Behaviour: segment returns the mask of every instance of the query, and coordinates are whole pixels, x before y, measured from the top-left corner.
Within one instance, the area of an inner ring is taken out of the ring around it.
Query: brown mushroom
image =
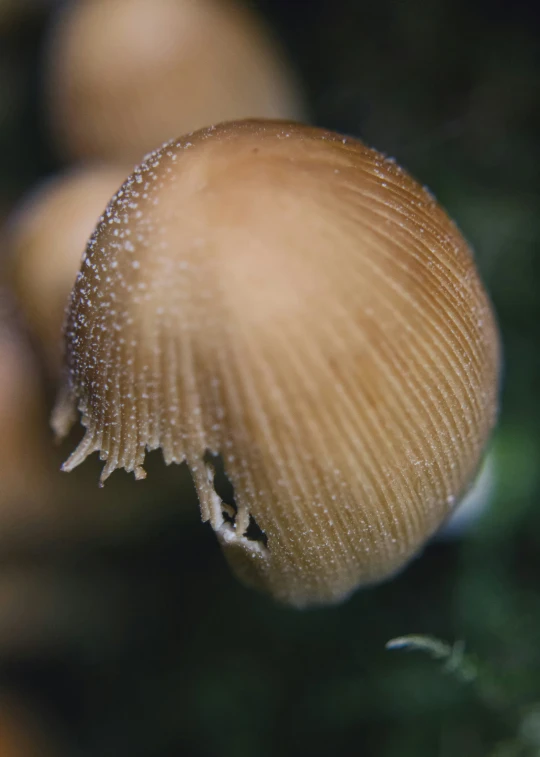
[[[267,30],[248,8],[227,0],[78,0],[68,5],[52,31],[48,48],[46,84],[51,124],[59,152],[70,157],[91,157],[140,161],[147,151],[179,134],[226,120],[249,117],[300,118],[303,110],[297,85],[280,49]]]
[[[234,570],[246,581],[295,606],[340,601],[360,585],[380,581],[399,570],[442,523],[473,480],[496,416],[499,346],[492,310],[465,240],[432,196],[390,159],[354,140],[327,131],[281,122],[251,121],[220,125],[171,142],[147,158],[112,199],[91,240],[72,295],[66,340],[70,377],[53,419],[57,433],[64,434],[79,409],[86,436],[63,468],[69,471],[96,450],[106,462],[102,479],[121,466],[142,479],[145,451],[162,448],[166,462],[188,462],[199,494],[203,519],[212,525]],[[225,504],[215,488],[220,455],[235,497]]]
[[[6,294],[0,289],[0,461],[0,523],[5,531],[6,520],[12,520],[20,510],[23,503],[28,515],[35,516],[43,510],[43,504],[50,496],[50,477],[47,472],[51,457],[49,453],[51,444],[47,443],[45,405],[39,378],[39,370],[33,354],[14,326]]]

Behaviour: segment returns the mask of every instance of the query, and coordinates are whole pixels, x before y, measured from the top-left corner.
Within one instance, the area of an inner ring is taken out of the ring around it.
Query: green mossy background
[[[16,692],[44,719],[62,733],[70,755],[128,757],[270,757],[274,755],[373,755],[379,757],[527,757],[540,754],[540,665],[540,7],[535,3],[474,0],[377,0],[250,0],[281,40],[298,71],[313,123],[357,136],[389,154],[430,187],[471,242],[499,318],[505,354],[500,423],[493,444],[497,485],[492,506],[463,538],[432,543],[395,581],[358,593],[341,607],[305,612],[284,609],[238,585],[230,575],[211,531],[199,522],[195,496],[186,472],[178,469],[178,496],[187,502],[184,508],[157,490],[152,516],[142,529],[136,522],[109,537],[58,541],[0,555],[0,572],[21,565],[56,587],[41,644],[0,647],[0,685]],[[0,35],[0,205],[6,210],[41,177],[61,167],[49,147],[40,91],[42,45],[50,16],[45,7]],[[496,674],[505,696],[486,701],[472,685],[460,683],[426,655],[385,651],[390,637],[424,632],[451,641],[460,640]]]

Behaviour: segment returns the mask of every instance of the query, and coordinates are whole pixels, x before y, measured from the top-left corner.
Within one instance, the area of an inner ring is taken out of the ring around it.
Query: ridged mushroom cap
[[[247,5],[230,0],[77,0],[68,4],[53,27],[48,45],[46,86],[51,126],[59,151],[68,156],[140,161],[148,151],[177,135],[221,121],[251,117],[300,118],[303,110],[299,88],[282,52],[269,32]]]
[[[105,461],[103,479],[120,466],[142,478],[145,451],[161,447],[166,462],[188,462],[199,494],[203,519],[210,521],[235,571],[245,580],[296,606],[339,601],[360,585],[379,581],[399,570],[438,527],[473,479],[496,416],[499,350],[493,314],[466,242],[433,197],[392,161],[356,140],[318,129],[280,122],[246,121],[209,128],[167,144],[136,169],[110,203],[91,240],[73,292],[67,330],[68,381],[54,420],[58,433],[66,432],[78,407],[87,435],[64,467],[68,471],[98,450]],[[234,491],[234,508],[223,504],[214,487],[215,453],[221,455]]]

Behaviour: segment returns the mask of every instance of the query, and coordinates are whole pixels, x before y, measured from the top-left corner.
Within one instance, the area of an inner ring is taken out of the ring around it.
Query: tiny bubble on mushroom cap
[[[54,424],[58,434],[66,432],[78,407],[87,434],[64,467],[69,471],[96,450],[105,461],[103,480],[119,466],[142,477],[145,451],[161,448],[167,463],[187,461],[198,489],[203,519],[211,523],[233,568],[242,579],[295,606],[340,601],[358,586],[382,580],[401,568],[443,521],[475,475],[496,416],[499,356],[498,337],[491,308],[465,241],[433,197],[396,164],[354,139],[298,124],[267,121],[226,123],[173,141],[146,157],[112,200],[91,239],[72,296],[67,329],[68,382],[56,409]],[[216,455],[220,455],[234,492],[233,503],[218,495]]]

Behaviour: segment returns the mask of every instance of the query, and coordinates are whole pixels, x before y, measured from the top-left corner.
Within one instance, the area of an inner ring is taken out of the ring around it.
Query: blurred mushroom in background
[[[47,471],[51,464],[50,445],[47,441],[46,428],[46,411],[37,363],[27,344],[21,339],[12,320],[7,295],[0,290],[0,506],[0,522],[3,531],[7,506],[11,515],[17,513],[22,503],[32,502],[40,509],[48,498],[50,483]]]
[[[27,324],[45,357],[51,378],[57,380],[61,357],[61,335],[64,313],[87,241],[107,203],[122,182],[129,171],[118,166],[98,165],[71,169],[47,180],[32,191],[22,202],[12,215],[7,227],[6,242],[8,276]]]
[[[146,152],[181,134],[222,121],[250,117],[300,119],[304,115],[298,85],[276,41],[250,9],[226,0],[74,0],[59,16],[49,38],[46,65],[46,95],[52,132],[59,153],[68,158],[93,157],[139,162]]]
[[[0,690],[0,754],[4,757],[61,757],[67,754],[50,727],[45,727],[41,719],[21,700],[10,692]]]

